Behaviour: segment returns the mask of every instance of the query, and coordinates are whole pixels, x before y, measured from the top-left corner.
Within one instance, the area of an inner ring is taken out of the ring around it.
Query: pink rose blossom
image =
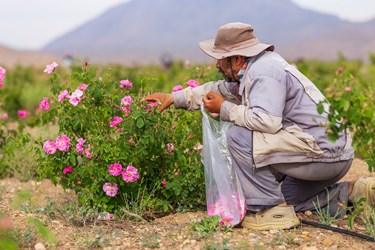
[[[56,145],[57,149],[58,149],[62,152],[67,152],[70,147],[70,138],[69,138],[65,135],[60,135],[62,136],[58,136],[56,140]]]
[[[2,115],[2,119],[5,120],[9,119],[8,118],[8,114],[7,113],[3,113]]]
[[[341,67],[338,68],[338,73],[342,74],[341,73],[343,72],[343,68]]]
[[[77,106],[80,101],[81,101],[81,96],[82,98],[83,92],[81,90],[77,89],[72,93],[72,94],[69,99],[69,101],[73,106]]]
[[[80,143],[76,144],[76,151],[79,153],[83,153],[84,151],[83,144],[78,144]]]
[[[48,99],[47,97],[43,97],[42,101],[40,102],[39,107],[43,110],[49,110],[50,108],[50,103],[49,105]]]
[[[123,118],[122,118],[118,116],[114,116],[112,120],[110,122],[110,127],[114,127],[119,126],[117,125],[123,122]]]
[[[179,174],[179,172],[175,172],[174,176],[177,177]]]
[[[0,83],[0,88],[4,86],[4,84],[1,80]]]
[[[65,175],[72,172],[73,171],[73,167],[72,166],[68,166],[63,169],[63,174]]]
[[[155,107],[159,104],[156,102],[149,102],[148,104],[150,105],[148,106]]]
[[[352,89],[348,86],[347,87],[346,86],[344,90],[346,91],[344,92],[352,92]]]
[[[92,158],[92,154],[90,152],[86,151],[85,152],[86,158],[91,159]]]
[[[203,145],[199,143],[197,145],[192,148],[195,150],[199,150],[203,148]]]
[[[172,152],[174,149],[174,145],[170,143],[168,143],[167,145],[166,143],[167,149],[168,151]]]
[[[187,83],[189,87],[194,88],[198,87],[199,85],[199,83],[195,80],[192,79],[187,82]]]
[[[51,63],[53,64],[46,65],[46,67],[44,71],[45,73],[50,74],[53,72],[54,72],[55,68],[59,65],[55,62]]]
[[[175,92],[179,91],[183,89],[183,86],[179,85],[177,85],[173,87],[173,92]]]
[[[48,140],[44,143],[43,148],[45,152],[45,153],[50,154],[54,154],[56,152],[57,148],[57,146],[55,142],[53,141]]]
[[[125,96],[121,101],[121,105],[124,106],[129,106],[133,101],[131,97],[129,96]]]
[[[132,82],[126,79],[127,80],[121,80],[120,83],[120,88],[132,88]]]
[[[131,135],[128,139],[128,141],[131,145],[135,145],[135,141],[134,143],[133,138]]]
[[[161,185],[164,189],[165,188],[167,183],[166,179],[163,179],[162,183],[161,181]]]
[[[103,190],[106,194],[108,196],[113,197],[117,194],[118,188],[116,183],[105,183],[103,186]]]
[[[91,159],[92,157],[92,155],[89,151],[91,146],[89,143],[87,147],[84,151],[84,152],[87,158]]]
[[[128,182],[126,183],[137,181],[135,180],[139,179],[139,175],[136,168],[132,166],[127,166],[127,167],[122,173],[122,177],[125,182]]]
[[[27,114],[26,110],[18,110],[18,116],[22,118],[24,118],[28,115]]]
[[[233,219],[233,215],[229,214],[231,213],[224,212],[221,214],[222,220],[221,218],[220,224],[223,226],[230,227],[231,223],[232,222],[234,218]]]
[[[79,138],[77,141],[76,147],[76,151],[81,154],[85,154],[87,158],[91,159],[92,158],[92,154],[89,151],[91,146],[89,143],[88,145],[85,149],[83,145],[86,141],[86,140],[82,138]]]
[[[66,98],[70,98],[69,94],[67,90],[62,90],[64,91],[61,91],[58,97],[58,102],[60,102],[60,103]]]
[[[144,109],[148,111],[150,111],[158,105],[158,103],[156,102],[149,101],[147,104],[147,106],[144,106]]]
[[[79,144],[83,145],[86,141],[86,140],[82,138],[78,138],[77,140],[78,144]]]
[[[131,111],[130,107],[122,107],[121,109],[124,113],[125,117],[128,117]]]
[[[115,164],[111,164],[108,169],[109,173],[113,176],[119,176],[122,172],[122,166],[118,163],[113,163]]]
[[[5,80],[6,76],[6,69],[4,69],[4,68],[0,66],[0,82],[3,82]]]
[[[233,193],[233,194],[227,197],[228,198],[220,197],[216,202],[209,204],[207,207],[209,217],[210,216],[218,215],[222,218],[220,222],[220,224],[226,226],[230,226],[233,222],[235,215],[236,214],[231,214],[230,210],[233,205],[237,205],[238,206],[238,210],[240,214],[237,219],[242,220],[242,219],[246,214],[246,209],[244,199],[237,193]]]
[[[82,83],[78,88],[79,90],[84,91],[86,88],[87,90],[88,85],[84,83]]]

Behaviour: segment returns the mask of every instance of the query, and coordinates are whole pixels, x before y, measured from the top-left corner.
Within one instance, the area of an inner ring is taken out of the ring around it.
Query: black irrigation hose
[[[322,224],[314,222],[301,219],[301,222],[304,224],[309,225],[320,228],[333,231],[336,232],[349,235],[363,239],[367,240],[368,241],[375,242],[375,239],[372,237],[354,232],[339,228],[334,227],[327,225]]]

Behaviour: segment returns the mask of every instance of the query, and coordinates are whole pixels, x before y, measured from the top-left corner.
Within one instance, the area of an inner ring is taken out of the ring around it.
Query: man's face
[[[233,68],[231,64],[231,59],[229,56],[228,58],[218,59],[216,65],[217,70],[218,68],[219,73],[221,73],[226,81],[230,82],[234,82],[238,80],[235,79],[235,75],[239,72],[234,72]]]

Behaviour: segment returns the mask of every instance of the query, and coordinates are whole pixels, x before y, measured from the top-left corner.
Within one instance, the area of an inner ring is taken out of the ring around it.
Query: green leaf
[[[323,104],[321,101],[319,104],[318,102],[317,109],[318,113],[321,114],[325,111],[324,110]]]
[[[71,155],[69,161],[71,165],[75,166],[77,162],[75,155]]]
[[[344,99],[343,101],[342,99],[342,103],[343,109],[345,112],[349,110],[350,106],[350,102],[348,100]]]
[[[144,119],[141,117],[139,117],[136,121],[136,125],[138,128],[142,128],[145,124]]]
[[[37,219],[32,217],[28,219],[29,223],[35,227],[42,239],[43,239],[49,242],[50,243],[55,245],[58,241],[54,233],[47,227],[41,222]]]

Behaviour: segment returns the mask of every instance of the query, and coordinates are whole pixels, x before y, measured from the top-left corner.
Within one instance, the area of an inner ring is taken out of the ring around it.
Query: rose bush
[[[347,130],[352,134],[353,140],[353,146],[355,150],[356,156],[366,160],[369,166],[370,171],[375,171],[375,142],[374,138],[375,130],[375,104],[374,99],[375,95],[373,90],[371,87],[367,87],[357,79],[351,73],[345,73],[344,69],[341,66],[336,73],[336,77],[331,85],[325,89],[327,101],[319,103],[318,110],[320,113],[324,112],[323,104],[329,103],[329,112],[327,128],[327,134],[332,141],[337,140],[339,132]]]
[[[204,176],[202,164],[200,160],[201,121],[199,113],[190,113],[172,108],[160,114],[155,103],[141,101],[150,87],[151,81],[132,82],[128,79],[114,79],[110,70],[93,71],[87,63],[79,70],[75,69],[67,78],[59,76],[59,65],[51,64],[46,67],[45,73],[50,74],[51,96],[41,97],[39,118],[43,124],[56,123],[59,127],[59,136],[44,141],[39,140],[35,149],[39,178],[48,178],[66,188],[76,190],[80,203],[86,206],[97,207],[104,211],[113,212],[130,202],[139,190],[144,190],[146,194],[154,195],[156,209],[161,207],[165,211],[182,206],[190,206],[204,202]]]
[[[22,162],[18,161],[17,160],[18,155],[16,155],[17,151],[25,145],[29,140],[29,135],[23,132],[24,124],[24,120],[27,114],[25,110],[18,110],[16,120],[12,119],[12,114],[8,113],[12,106],[8,101],[8,96],[12,96],[12,92],[8,90],[13,88],[9,86],[8,80],[7,71],[4,67],[0,66],[0,178],[14,176],[25,171],[29,173],[21,173],[29,178],[32,174],[27,170],[23,169]]]

